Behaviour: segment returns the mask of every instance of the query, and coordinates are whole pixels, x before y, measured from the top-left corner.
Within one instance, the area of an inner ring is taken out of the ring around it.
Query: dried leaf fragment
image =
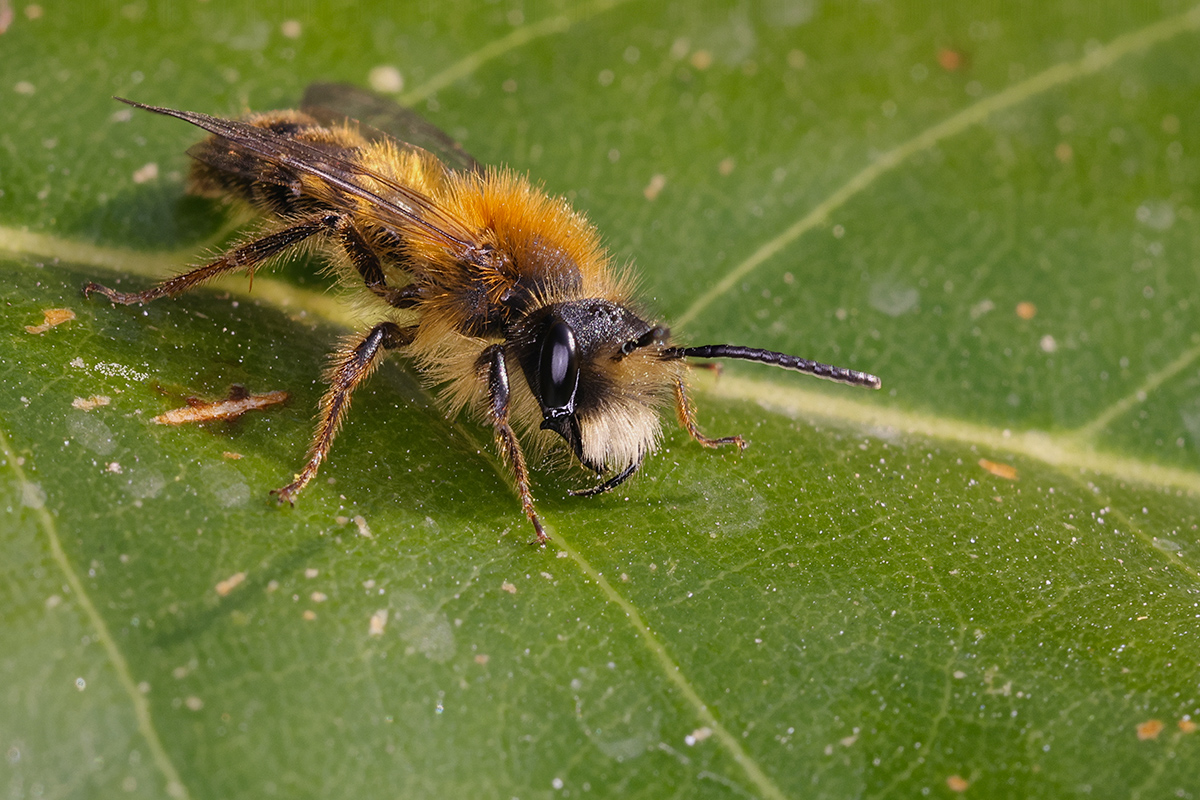
[[[239,572],[218,583],[215,588],[218,595],[222,597],[226,596],[232,592],[235,588],[245,581],[246,577],[246,572]]]
[[[946,778],[946,784],[951,791],[958,792],[964,792],[969,788],[970,784],[968,780],[958,775],[952,775]]]
[[[164,425],[179,425],[191,423],[201,423],[218,420],[235,420],[248,411],[264,409],[285,403],[291,398],[287,391],[274,391],[261,394],[251,394],[242,386],[234,384],[230,389],[229,396],[224,400],[213,402],[207,402],[194,398],[188,398],[186,406],[174,409],[152,418],[152,422]]]
[[[1155,719],[1151,719],[1137,725],[1136,731],[1138,739],[1143,741],[1157,738],[1165,726],[1162,721]]]
[[[1011,465],[1000,462],[995,462],[981,458],[978,462],[979,466],[991,473],[1003,479],[1015,481],[1018,477],[1018,470]]]
[[[359,535],[368,538],[373,538],[373,535],[367,522],[362,515],[357,515],[352,519],[358,530]]]
[[[76,314],[68,308],[53,308],[43,310],[44,321],[41,325],[25,326],[25,330],[31,334],[41,334],[58,325],[76,318]]]
[[[110,396],[98,395],[94,395],[87,398],[78,397],[73,399],[72,404],[73,408],[85,411],[90,411],[96,408],[109,405],[111,401]]]

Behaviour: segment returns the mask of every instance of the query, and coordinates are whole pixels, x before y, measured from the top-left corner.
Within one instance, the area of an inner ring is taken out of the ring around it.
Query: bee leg
[[[209,263],[173,277],[141,292],[129,293],[121,292],[93,282],[86,285],[83,290],[85,297],[97,292],[114,303],[128,305],[145,303],[167,296],[177,295],[203,282],[227,272],[239,269],[246,269],[252,274],[254,269],[269,259],[315,235],[327,232],[329,228],[328,213],[303,219],[282,229],[264,235],[235,247]]]
[[[633,462],[620,473],[610,478],[598,485],[587,489],[579,490],[570,490],[569,495],[580,497],[589,497],[598,495],[607,492],[623,483],[635,473],[641,465],[641,460]]]
[[[688,395],[683,381],[678,379],[675,383],[676,410],[678,418],[681,425],[691,437],[704,447],[714,448],[722,445],[731,444],[736,445],[739,450],[744,450],[748,444],[740,435],[718,438],[710,438],[701,433],[695,421],[695,408]]]
[[[489,402],[487,413],[495,429],[497,445],[513,472],[524,512],[534,527],[537,536],[536,543],[541,545],[549,538],[545,532],[533,504],[528,472],[524,457],[515,433],[509,424],[509,407],[510,393],[503,347],[497,344],[487,347],[480,356],[478,363],[481,372],[485,371]]]
[[[328,453],[349,406],[352,392],[377,367],[386,351],[406,346],[411,343],[416,328],[402,328],[394,322],[385,322],[377,325],[358,343],[336,354],[334,362],[328,376],[330,386],[321,401],[319,421],[308,454],[308,461],[290,484],[272,492],[282,502],[293,504],[296,496],[316,475],[320,465]]]
[[[396,289],[388,286],[379,255],[354,224],[350,217],[342,215],[338,217],[331,227],[347,257],[361,276],[367,289],[395,308],[410,308],[420,300],[419,286],[412,284]]]

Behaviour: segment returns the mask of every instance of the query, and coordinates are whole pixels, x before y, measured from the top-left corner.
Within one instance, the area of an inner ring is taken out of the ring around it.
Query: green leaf
[[[1167,0],[1158,4],[1029,3],[930,10],[922,3],[612,3],[416,7],[265,4],[15,6],[0,39],[0,229],[7,325],[0,338],[2,770],[8,797],[914,797],[1197,796],[1200,704],[1200,234],[1197,229],[1200,10]],[[137,309],[81,299],[89,279],[141,288],[229,238],[223,209],[184,195],[185,154],[197,131],[111,102],[110,95],[218,114],[289,106],[312,80],[395,83],[400,95],[486,162],[512,164],[589,214],[620,261],[637,260],[645,295],[686,340],[763,346],[875,372],[885,383],[874,395],[744,363],[694,380],[704,430],[751,439],[745,453],[707,452],[674,431],[634,483],[593,500],[567,497],[587,476],[549,463],[535,469],[535,491],[553,541],[539,550],[485,428],[445,417],[403,362],[388,362],[363,390],[325,468],[293,509],[268,498],[302,464],[326,354],[355,319],[308,261]],[[191,396],[222,398],[232,384],[291,392],[291,403],[226,425],[168,427],[149,420]],[[31,334],[50,308],[71,308],[74,320]]]

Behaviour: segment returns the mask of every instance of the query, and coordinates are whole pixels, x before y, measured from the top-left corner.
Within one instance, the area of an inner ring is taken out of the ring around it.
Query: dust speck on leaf
[[[380,65],[371,69],[368,74],[368,82],[375,91],[383,93],[397,93],[403,90],[404,84],[403,74],[393,65]]]
[[[388,619],[389,613],[387,609],[379,609],[370,617],[368,635],[373,636],[382,636]]]
[[[22,485],[22,504],[26,507],[37,509],[43,508],[47,497],[46,493],[41,486],[35,483],[27,482]]]
[[[1147,200],[1136,209],[1136,217],[1138,222],[1154,230],[1162,231],[1171,228],[1177,218],[1173,204],[1169,201]]]
[[[373,535],[365,519],[362,515],[357,515],[352,519],[358,530],[359,535],[368,538],[373,538]]]
[[[132,181],[136,184],[143,184],[158,178],[159,170],[157,163],[149,162],[132,173]]]
[[[517,587],[513,584],[507,581],[506,581],[501,584],[501,589],[511,594],[517,594]]]
[[[995,309],[995,303],[989,299],[985,299],[971,306],[970,311],[971,320],[977,319]]]
[[[966,779],[958,775],[952,775],[946,778],[946,784],[951,791],[958,792],[964,792],[969,788],[970,784]]]
[[[1016,305],[1015,312],[1018,317],[1023,320],[1031,320],[1037,315],[1037,307],[1034,303],[1027,301],[1022,301]]]
[[[665,187],[667,182],[666,176],[662,174],[654,174],[651,178],[648,184],[643,191],[645,198],[652,201],[656,199]]]

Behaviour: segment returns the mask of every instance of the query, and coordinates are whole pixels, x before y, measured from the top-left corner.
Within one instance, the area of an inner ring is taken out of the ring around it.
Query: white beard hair
[[[583,460],[590,464],[601,464],[610,470],[619,471],[642,460],[648,454],[656,449],[661,435],[661,420],[657,410],[638,401],[626,401],[609,405],[593,417],[580,420]]]

